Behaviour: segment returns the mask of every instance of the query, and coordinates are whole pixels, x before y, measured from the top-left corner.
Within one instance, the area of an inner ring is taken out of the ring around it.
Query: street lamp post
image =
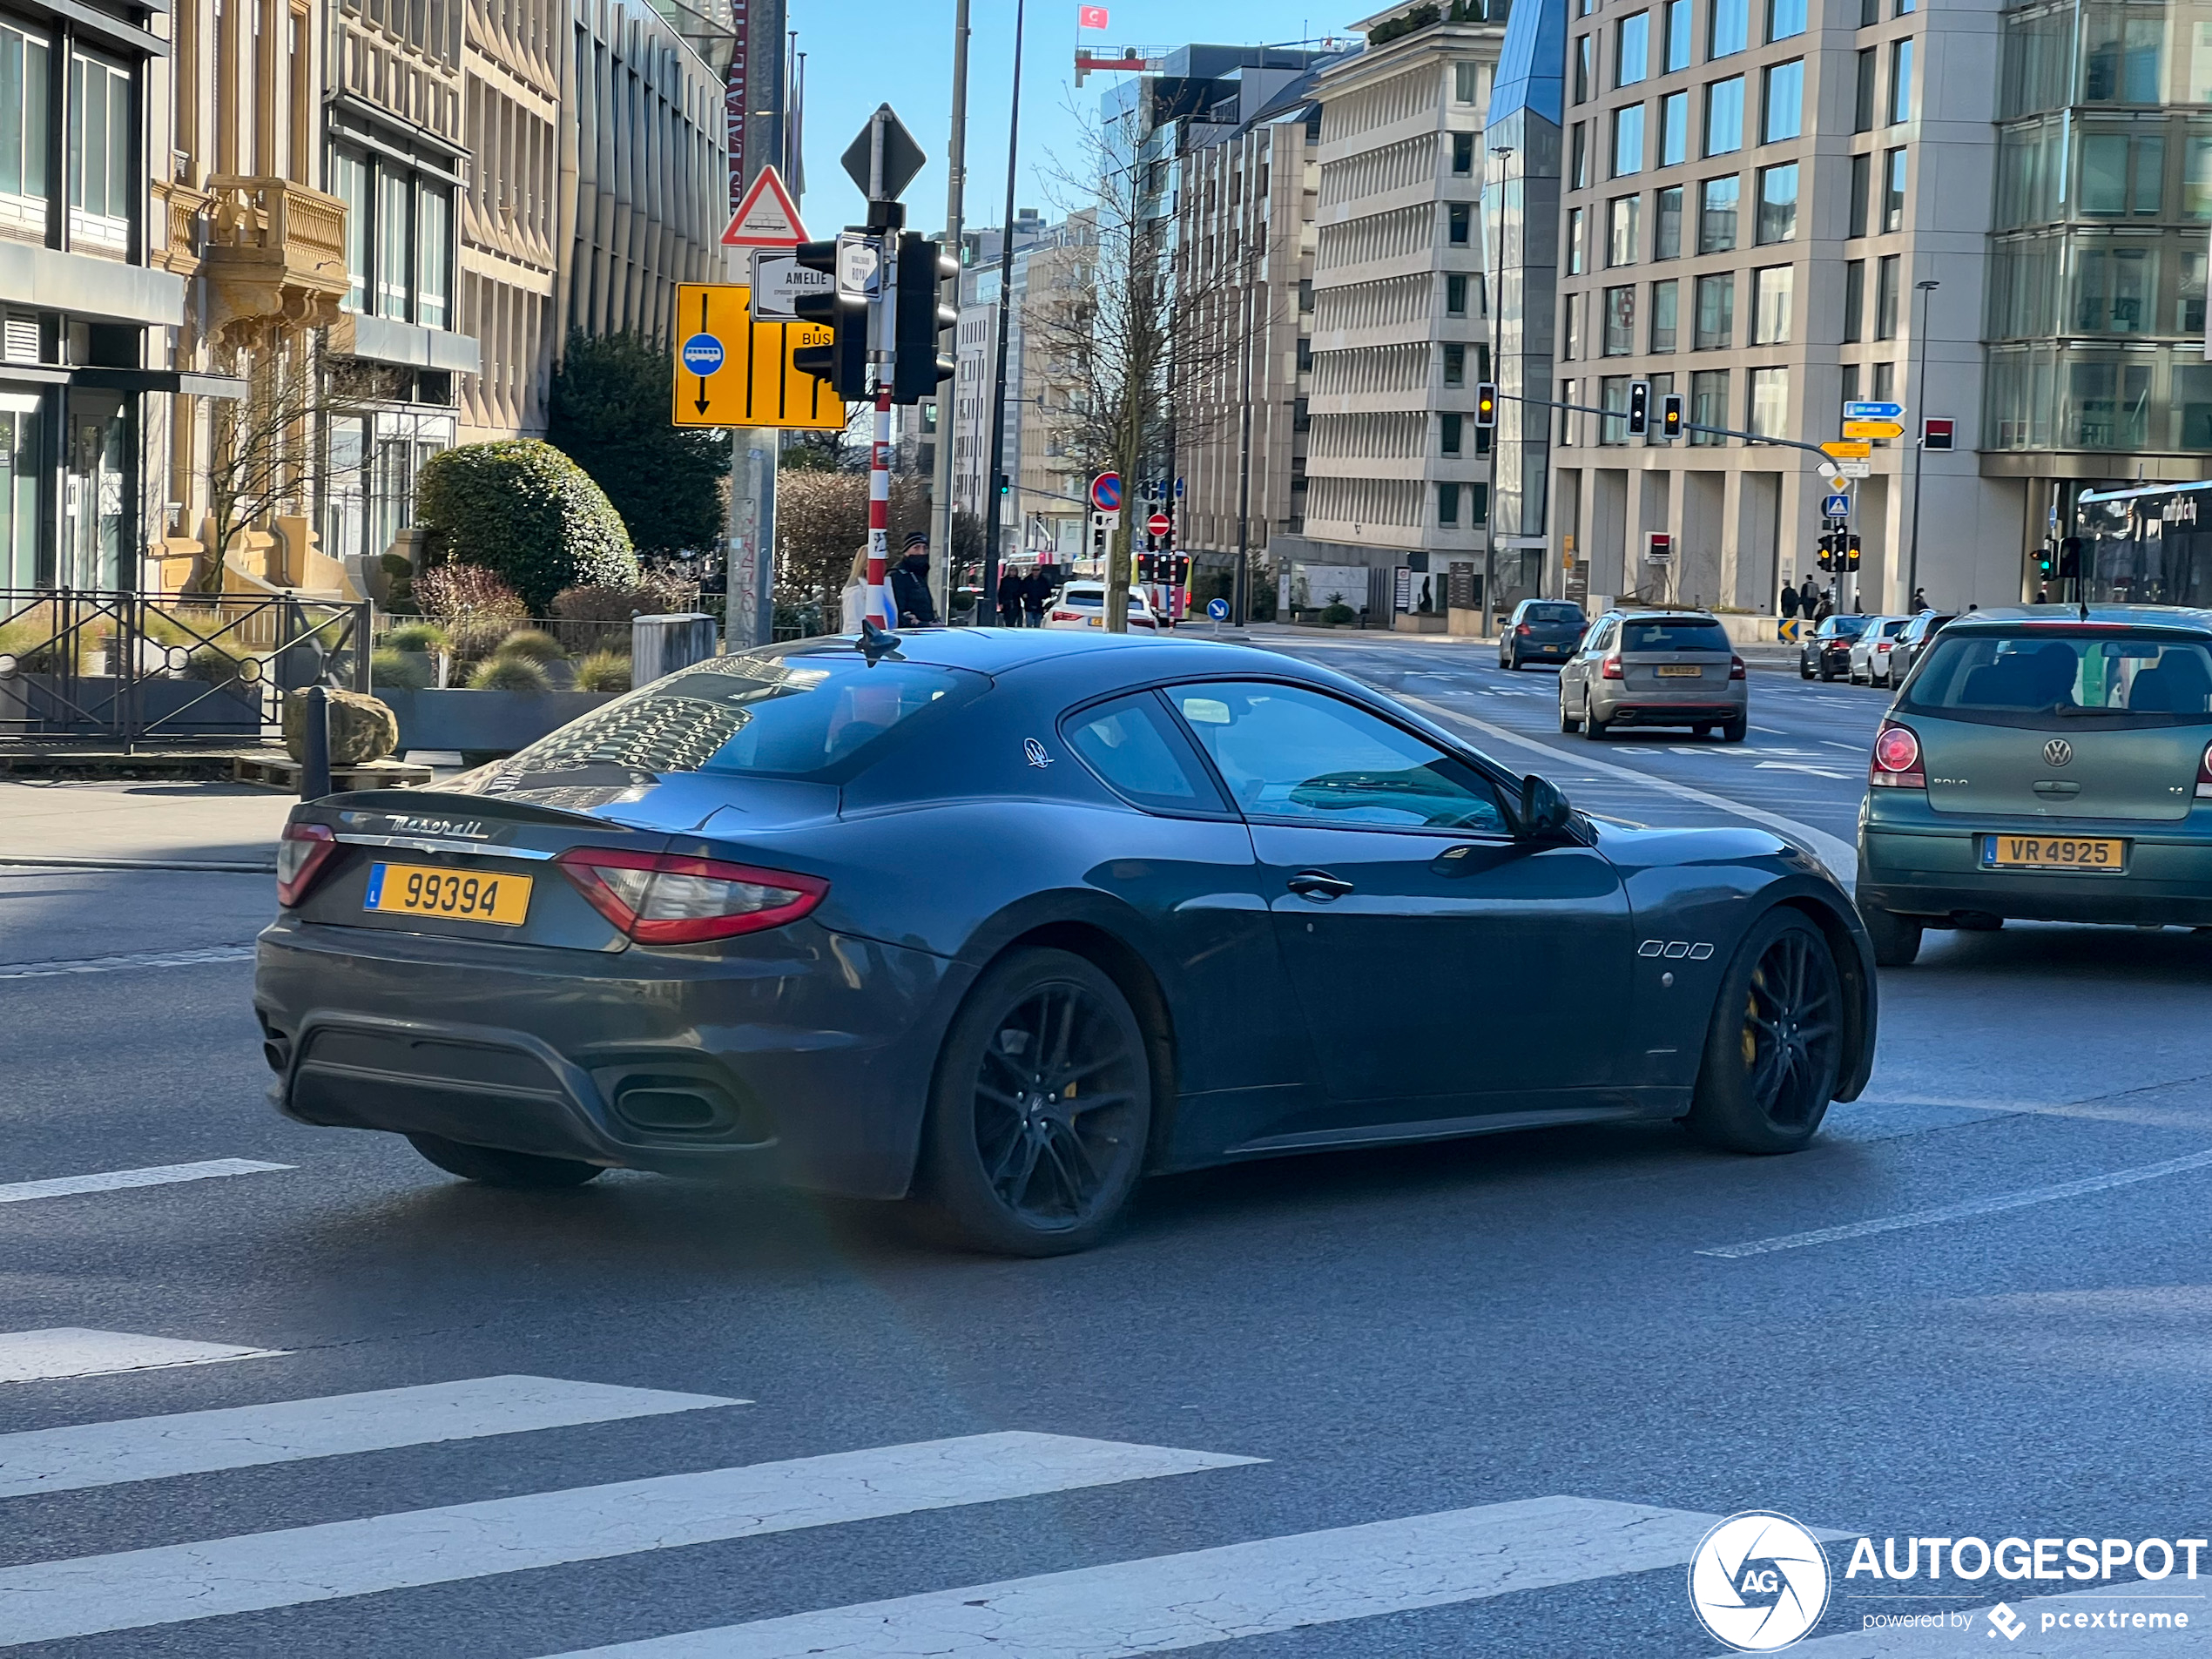
[[[1235,626],[1241,628],[1249,624],[1250,602],[1249,519],[1251,478],[1252,316],[1255,281],[1248,255],[1242,294],[1243,327],[1240,405],[1239,474],[1237,563],[1233,584],[1232,613]]]
[[[1496,255],[1486,277],[1485,306],[1489,339],[1486,377],[1494,381],[1500,374],[1501,323],[1500,320],[1504,233],[1505,188],[1504,165],[1515,152],[1512,145],[1492,146],[1488,153],[1499,161]],[[1498,507],[1497,475],[1501,451],[1499,428],[1491,428],[1490,488],[1485,524],[1485,567],[1482,605],[1486,634],[1496,606],[1496,521]],[[1526,408],[1517,404],[1518,418],[1525,421]],[[1486,254],[1491,239],[1486,233]]]
[[[1017,174],[1016,168],[1025,0],[1017,0],[1014,42],[1013,87],[1009,117],[1008,165],[1004,214],[1002,221],[989,447],[986,473],[988,486],[983,563],[976,610],[977,618],[995,617],[1001,531],[1006,393]]]
[[[1923,437],[1915,443],[1913,471],[1913,501],[1908,545],[1908,577],[1904,605],[1909,610],[1918,588],[1917,571],[1925,426],[1923,419]],[[1921,321],[1914,342],[1919,401],[1912,407],[1919,408],[1925,401],[1925,354],[1930,295],[1940,286],[1939,280],[1919,280],[1914,286],[1921,299]]]

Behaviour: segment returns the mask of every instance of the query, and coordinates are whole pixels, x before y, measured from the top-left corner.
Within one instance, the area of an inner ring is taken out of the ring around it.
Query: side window
[[[1584,644],[1585,655],[1595,656],[1603,654],[1609,647],[1616,624],[1611,621],[1605,621],[1593,630]]]
[[[1248,815],[1342,826],[1425,827],[1502,834],[1508,829],[1494,788],[1479,772],[1428,744],[1347,703],[1309,689],[1265,682],[1224,682],[1170,687],[1167,694]]]
[[[1069,718],[1062,734],[1082,761],[1115,792],[1140,807],[1168,812],[1219,813],[1225,809],[1217,791],[1154,693],[1145,692],[1093,706]]]

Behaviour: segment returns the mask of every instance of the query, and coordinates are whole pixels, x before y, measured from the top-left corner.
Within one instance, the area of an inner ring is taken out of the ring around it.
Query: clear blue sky
[[[810,234],[822,238],[861,218],[865,205],[838,163],[840,154],[879,103],[890,102],[930,160],[904,196],[911,228],[942,231],[946,214],[945,155],[949,132],[954,0],[788,0],[789,21],[806,57],[806,198],[801,209]],[[1017,203],[1056,216],[1045,182],[1055,152],[1072,164],[1082,158],[1072,99],[1084,120],[1095,120],[1099,96],[1116,78],[1093,74],[1079,91],[1072,84],[1075,46],[1169,48],[1193,42],[1279,43],[1309,34],[1345,33],[1346,24],[1381,7],[1375,0],[1107,0],[1111,25],[1105,32],[1076,30],[1078,0],[1028,0],[1026,21]],[[1003,217],[1015,0],[971,0],[966,224],[996,226]]]

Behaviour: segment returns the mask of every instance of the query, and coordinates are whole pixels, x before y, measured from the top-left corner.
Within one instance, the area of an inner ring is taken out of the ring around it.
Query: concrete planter
[[[403,690],[381,688],[375,694],[392,709],[399,725],[399,751],[403,754],[410,749],[456,751],[465,753],[511,753],[612,700],[617,693],[568,691],[526,692],[455,689]]]
[[[1402,612],[1396,614],[1393,623],[1394,631],[1419,634],[1442,634],[1447,631],[1447,617],[1439,613]]]
[[[80,676],[65,689],[59,676],[30,672],[0,680],[0,719],[17,730],[52,736],[95,736],[116,731],[122,711],[117,705],[121,682],[110,676]],[[264,723],[259,691],[196,679],[151,678],[137,683],[137,729],[149,735],[202,737],[259,734]]]
[[[1480,608],[1454,607],[1448,609],[1447,631],[1453,637],[1487,637],[1486,619]]]

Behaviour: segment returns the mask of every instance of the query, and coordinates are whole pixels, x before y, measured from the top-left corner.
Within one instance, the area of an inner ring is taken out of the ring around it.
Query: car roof
[[[2094,604],[2087,607],[2086,624],[2107,628],[2133,626],[2187,631],[2212,636],[2212,610],[2198,608],[2139,604]],[[2060,631],[2085,625],[2082,608],[2074,604],[2046,604],[2010,607],[1960,613],[1947,626],[1972,631],[1988,625],[2016,629],[2027,624]]]
[[[1701,610],[1677,607],[1616,607],[1608,614],[1628,620],[1671,620],[1675,619],[1710,621],[1716,620],[1712,612]]]
[[[1170,643],[1152,634],[1122,634],[1102,631],[942,626],[901,629],[898,633],[900,659],[996,675],[1043,659],[1116,651],[1157,651]],[[1170,642],[1185,649],[1233,652],[1270,663],[1288,661],[1278,655],[1196,636]],[[810,649],[857,651],[859,637],[848,634],[813,637],[778,646],[779,654],[796,654]]]

